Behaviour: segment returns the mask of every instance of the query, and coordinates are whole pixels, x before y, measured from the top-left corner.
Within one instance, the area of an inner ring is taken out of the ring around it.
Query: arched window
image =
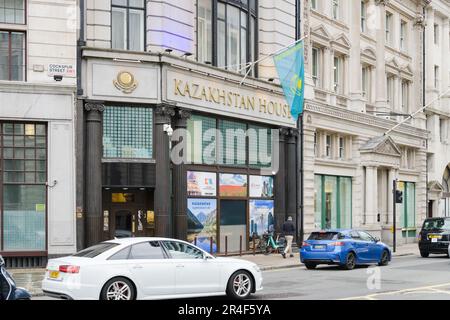
[[[218,67],[236,71],[243,69],[246,63],[256,60],[257,44],[257,0],[197,0],[197,58],[199,62],[204,63],[211,64]],[[241,71],[245,73],[246,69]]]
[[[442,182],[443,188],[445,193],[449,193],[450,191],[450,166],[448,166],[444,172],[443,183]]]

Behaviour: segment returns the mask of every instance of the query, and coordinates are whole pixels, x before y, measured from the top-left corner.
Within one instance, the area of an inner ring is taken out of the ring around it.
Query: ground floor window
[[[416,237],[416,187],[415,183],[407,182],[399,182],[397,188],[403,192],[403,203],[398,204],[398,209],[400,214],[401,220],[401,226],[403,230],[403,237]]]
[[[352,227],[352,179],[348,177],[330,176],[322,175],[315,175],[315,227],[318,229],[330,229],[339,228],[346,229]]]
[[[0,210],[0,220],[2,228],[1,251],[14,252],[38,252],[46,250],[46,209],[47,197],[46,192],[47,170],[47,129],[45,124],[25,123],[0,123],[0,196],[2,200]]]

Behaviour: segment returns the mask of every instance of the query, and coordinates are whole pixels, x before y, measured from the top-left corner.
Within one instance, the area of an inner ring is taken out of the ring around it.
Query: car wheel
[[[427,251],[422,251],[421,249],[420,253],[421,257],[426,258],[430,257],[429,256],[429,252]]]
[[[382,254],[381,259],[378,265],[381,266],[387,266],[389,263],[389,254],[387,250],[384,250]]]
[[[242,300],[248,298],[251,294],[253,290],[253,281],[251,276],[249,272],[241,270],[234,273],[230,278],[228,282],[227,289],[227,294],[230,298],[235,299]]]
[[[101,300],[135,300],[136,296],[136,292],[134,286],[131,281],[125,278],[119,277],[120,278],[115,278],[108,281],[103,288],[101,294]]]
[[[308,270],[312,270],[316,269],[317,265],[318,264],[312,263],[305,263],[305,265]]]
[[[345,263],[342,267],[343,269],[348,270],[353,270],[355,268],[356,264],[356,257],[354,253],[352,252],[351,252],[347,255]]]

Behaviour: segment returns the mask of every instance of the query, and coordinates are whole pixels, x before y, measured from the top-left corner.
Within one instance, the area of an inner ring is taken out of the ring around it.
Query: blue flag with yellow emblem
[[[296,120],[298,119],[299,115],[303,113],[304,95],[304,50],[304,44],[302,40],[294,46],[285,50],[277,55],[274,56],[274,61],[286,99],[291,109],[291,115]]]

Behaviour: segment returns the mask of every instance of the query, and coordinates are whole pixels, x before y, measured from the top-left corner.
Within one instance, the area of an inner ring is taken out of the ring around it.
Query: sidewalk
[[[256,263],[263,271],[292,268],[301,267],[298,250],[299,249],[295,248],[295,257],[283,259],[280,254],[263,255],[263,254],[239,256],[235,257]],[[44,276],[45,270],[43,269],[15,269],[9,270],[16,281],[18,287],[22,287],[28,290],[34,296],[38,296],[42,295],[41,286],[41,282]],[[418,255],[419,252],[417,244],[408,244],[397,248],[397,252],[392,255],[396,257],[414,255]]]

